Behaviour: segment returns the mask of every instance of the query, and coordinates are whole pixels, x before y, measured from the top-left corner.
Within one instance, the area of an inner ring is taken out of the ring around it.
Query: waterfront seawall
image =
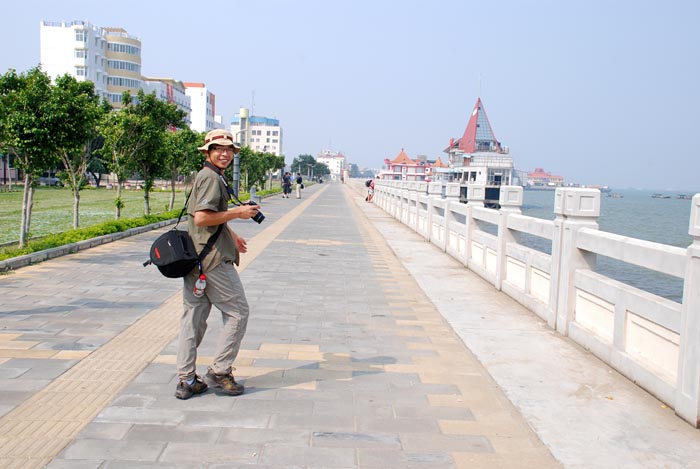
[[[700,194],[693,197],[689,233],[693,243],[687,248],[674,247],[599,231],[597,221],[600,211],[600,193],[597,189],[560,188],[555,193],[554,220],[550,221],[521,215],[522,187],[502,186],[500,194],[500,211],[483,207],[485,187],[476,185],[469,187],[469,204],[459,203],[459,184],[389,181],[375,181],[375,204],[487,281],[538,315],[553,329],[589,350],[610,366],[673,408],[678,415],[697,428],[699,424],[700,328],[700,211]],[[679,303],[630,286],[594,271],[597,256],[604,256],[682,279],[684,286],[683,300]],[[523,235],[541,238],[551,245],[551,251],[547,254],[518,242]]]

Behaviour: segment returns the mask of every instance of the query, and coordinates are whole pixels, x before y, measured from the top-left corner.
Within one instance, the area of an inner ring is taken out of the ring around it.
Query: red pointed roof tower
[[[478,98],[471,115],[463,135],[460,139],[451,146],[455,146],[464,153],[472,153],[482,151],[503,152],[500,143],[496,138],[489,121],[480,98]]]

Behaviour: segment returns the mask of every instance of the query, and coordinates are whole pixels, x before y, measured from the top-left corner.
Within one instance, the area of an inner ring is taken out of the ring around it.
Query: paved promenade
[[[181,307],[181,281],[163,278],[154,267],[142,268],[150,244],[162,230],[146,233],[0,276],[0,467],[101,468],[132,467],[335,469],[348,468],[699,467],[700,434],[647,395],[566,340],[547,330],[537,319],[380,211],[347,185],[325,183],[305,188],[302,200],[275,198],[263,200],[264,224],[237,220],[233,227],[249,240],[249,252],[242,257],[241,276],[252,309],[248,329],[236,366],[236,377],[246,385],[246,394],[235,398],[210,391],[183,401],[174,398],[176,338]],[[220,314],[214,308],[198,361],[199,374],[206,372],[220,327]]]

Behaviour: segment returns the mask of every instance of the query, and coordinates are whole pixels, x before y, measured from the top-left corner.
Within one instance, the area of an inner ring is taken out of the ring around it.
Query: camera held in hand
[[[251,217],[253,218],[251,219],[259,224],[263,222],[261,221],[264,221],[265,217],[262,212],[259,209],[255,216]],[[252,201],[247,202],[247,205],[259,205],[254,202],[254,201],[250,200]]]

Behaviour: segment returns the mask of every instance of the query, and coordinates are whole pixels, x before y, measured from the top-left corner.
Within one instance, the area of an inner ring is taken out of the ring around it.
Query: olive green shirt
[[[196,211],[207,210],[219,212],[228,210],[228,195],[225,187],[217,173],[210,169],[205,167],[198,172],[193,186],[192,193],[189,199],[187,208],[188,218],[188,231],[194,243],[196,249],[199,254],[211,236],[216,232],[218,225],[210,226],[196,226],[194,222],[194,215]],[[239,253],[235,242],[228,228],[224,226],[211,251],[202,262],[202,266],[204,273],[224,261],[230,261],[238,265],[239,261]]]

